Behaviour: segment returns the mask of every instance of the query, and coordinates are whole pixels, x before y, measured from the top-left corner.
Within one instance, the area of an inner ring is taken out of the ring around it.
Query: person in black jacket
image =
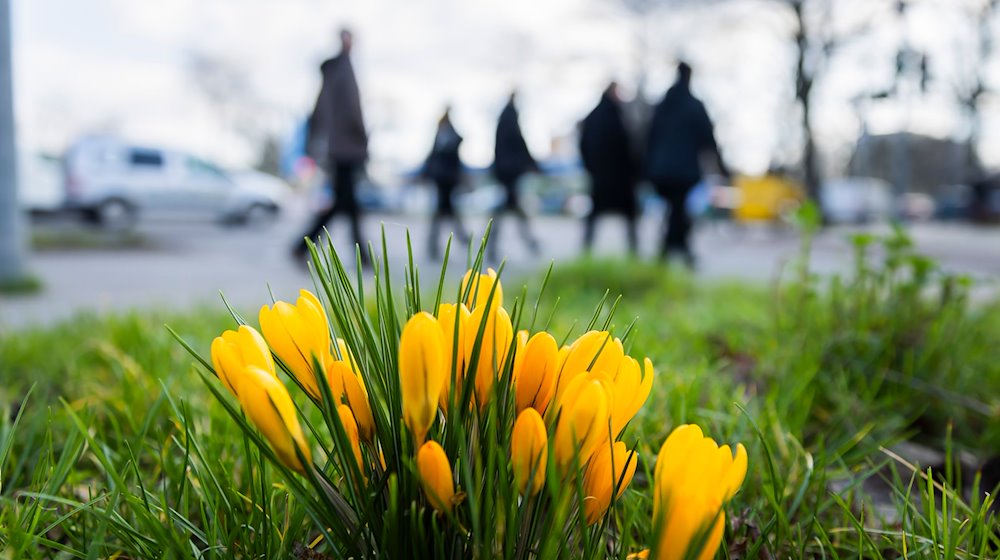
[[[692,190],[701,180],[703,175],[700,159],[707,151],[715,157],[720,172],[728,178],[729,174],[721,157],[714,137],[713,126],[703,105],[690,91],[691,67],[682,61],[678,67],[678,78],[655,109],[650,126],[647,147],[647,174],[656,189],[669,203],[666,231],[661,248],[661,257],[666,258],[672,253],[680,254],[689,266],[694,266],[694,257],[688,241],[693,221],[687,211],[685,201]]]
[[[505,203],[494,214],[488,254],[491,260],[496,261],[500,235],[500,219],[506,212],[513,212],[521,221],[520,232],[527,246],[536,255],[539,251],[539,244],[531,232],[527,215],[520,204],[517,189],[520,178],[528,172],[539,172],[539,167],[526,145],[518,120],[518,113],[514,104],[515,94],[511,93],[508,101],[500,115],[496,131],[495,154],[493,173],[504,189],[506,196]]]
[[[350,220],[354,241],[361,249],[362,261],[367,263],[367,254],[361,232],[361,215],[355,192],[358,175],[362,173],[368,156],[368,138],[362,113],[359,90],[350,58],[352,35],[348,29],[340,31],[341,53],[321,64],[322,86],[313,112],[308,121],[307,153],[316,161],[324,162],[328,176],[332,181],[335,200],[331,207],[315,216],[309,228],[298,241],[293,250],[293,254],[297,259],[303,257],[308,249],[304,238],[318,238],[327,222],[337,213],[345,213]]]
[[[456,235],[460,243],[467,244],[468,238],[461,221],[452,204],[452,195],[461,180],[461,162],[459,151],[463,139],[457,132],[450,121],[450,108],[446,109],[439,121],[432,149],[426,160],[422,175],[435,183],[437,191],[437,204],[431,223],[428,244],[431,259],[439,259],[438,240],[441,223],[447,218],[451,220],[455,228]]]
[[[592,246],[596,220],[602,213],[622,213],[626,221],[629,249],[634,256],[637,252],[637,207],[635,195],[636,168],[629,135],[625,127],[620,99],[617,92],[617,85],[613,81],[604,92],[599,103],[583,121],[580,133],[580,153],[583,165],[590,175],[592,190],[592,209],[586,218],[584,232],[584,250],[589,251]]]

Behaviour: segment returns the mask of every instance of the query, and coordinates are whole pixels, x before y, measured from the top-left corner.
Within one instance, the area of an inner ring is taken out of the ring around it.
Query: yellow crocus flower
[[[280,461],[288,467],[301,473],[305,473],[305,467],[299,459],[295,450],[297,446],[307,463],[311,462],[311,453],[298,420],[294,405],[285,386],[271,373],[252,365],[245,368],[238,389],[238,398],[245,413],[270,443]]]
[[[340,405],[337,410],[346,435],[350,443],[356,463],[360,472],[364,475],[365,471],[361,452],[359,436],[359,427],[351,408],[346,405]]]
[[[574,458],[581,469],[586,464],[600,443],[608,441],[609,425],[609,410],[612,404],[609,383],[598,375],[587,375],[576,378],[567,388],[564,401],[556,428],[554,447],[557,464],[561,471],[566,473],[573,464]]]
[[[211,345],[211,357],[216,374],[225,386],[234,396],[238,396],[238,386],[246,366],[255,366],[275,376],[275,365],[269,349],[263,337],[253,328],[242,324],[236,331],[228,330],[224,331],[221,336],[215,338]]]
[[[452,471],[449,461],[442,447],[432,439],[421,446],[417,455],[417,466],[422,486],[428,499],[436,510],[440,512],[450,512],[454,504],[454,498],[455,492]]]
[[[316,296],[307,290],[302,289],[295,305],[282,301],[277,302],[271,308],[264,304],[259,313],[259,319],[263,335],[275,353],[285,364],[310,396],[317,401],[321,398],[314,370],[314,359],[324,363],[329,354],[331,341],[326,313]]]
[[[545,425],[539,412],[532,408],[526,408],[517,418],[513,428],[511,443],[512,465],[517,485],[522,495],[533,496],[540,491],[545,481],[547,458],[547,445],[548,439]]]
[[[737,444],[735,456],[728,445],[719,446],[713,439],[706,437],[697,425],[682,425],[675,429],[666,440],[660,450],[654,472],[654,496],[653,519],[657,527],[658,541],[655,546],[655,557],[659,559],[676,560],[689,557],[688,547],[703,543],[697,555],[697,560],[711,560],[720,546],[725,524],[724,506],[741,487],[747,471],[747,454],[742,444]]]
[[[620,339],[612,337],[608,331],[589,331],[574,341],[570,346],[570,350],[562,362],[556,379],[555,392],[553,398],[554,402],[559,403],[564,390],[572,379],[582,373],[591,371],[602,372],[610,377],[617,371],[624,356],[624,350]]]
[[[546,332],[539,332],[530,338],[519,352],[513,374],[516,409],[518,413],[529,407],[533,408],[540,413],[544,413],[552,396],[559,365],[559,351],[557,342],[552,335]]]
[[[477,308],[486,307],[491,292],[495,283],[496,289],[490,309],[495,311],[503,306],[503,292],[501,284],[494,269],[488,268],[486,273],[482,273],[474,276],[471,269],[466,272],[461,283],[460,294],[465,294],[471,281],[472,286],[463,302],[472,312]]]
[[[328,383],[334,400],[338,405],[345,401],[351,410],[357,423],[361,439],[368,442],[373,441],[375,430],[374,421],[367,395],[363,390],[360,380],[347,361],[335,360],[331,358],[325,366]]]
[[[612,380],[614,388],[614,404],[611,414],[611,438],[617,438],[625,426],[637,413],[646,401],[651,391],[654,374],[654,369],[650,358],[644,358],[644,375],[640,369],[639,362],[626,354],[622,360],[619,368]]]
[[[468,318],[465,340],[465,357],[469,372],[475,376],[475,388],[478,405],[483,408],[492,394],[493,386],[503,368],[510,350],[514,333],[510,318],[506,310],[502,308],[486,313],[485,307],[477,307]],[[477,361],[473,363],[472,356],[480,326],[485,321],[480,351]]]
[[[615,499],[619,498],[631,481],[637,466],[637,460],[633,452],[629,451],[624,442],[618,441],[613,444],[601,446],[590,460],[584,475],[583,486],[585,494],[584,507],[587,523],[592,524],[599,520],[611,506],[613,489],[618,485]]]
[[[467,307],[463,304],[452,304],[444,303],[439,306],[437,317],[444,335],[445,344],[445,375],[439,402],[442,410],[447,411],[451,397],[452,385],[451,380],[454,376],[455,395],[461,395],[465,363],[465,346],[466,326],[470,313]]]
[[[436,416],[441,392],[445,376],[445,342],[443,332],[437,319],[428,313],[420,312],[410,318],[403,329],[399,345],[399,370],[404,421],[413,435],[418,446],[423,442]]]

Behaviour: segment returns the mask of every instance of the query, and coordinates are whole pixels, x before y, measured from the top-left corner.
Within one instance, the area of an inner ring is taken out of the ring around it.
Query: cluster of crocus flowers
[[[510,465],[501,464],[499,489],[508,488],[511,498],[544,507],[544,500],[582,489],[578,521],[592,526],[601,522],[631,483],[637,467],[636,452],[622,439],[625,429],[649,398],[655,374],[651,360],[628,356],[622,341],[606,330],[591,330],[562,346],[550,332],[518,331],[504,305],[503,288],[493,269],[481,274],[470,271],[463,277],[459,302],[441,304],[432,312],[418,311],[408,318],[399,335],[395,367],[399,377],[386,380],[382,349],[356,355],[345,341],[333,335],[325,307],[313,293],[303,289],[294,303],[280,301],[259,310],[260,332],[245,324],[214,339],[211,348],[212,365],[222,385],[237,398],[245,415],[270,445],[275,459],[290,469],[312,477],[329,474],[325,469],[312,470],[312,455],[289,391],[276,374],[280,367],[322,411],[329,427],[339,423],[349,447],[337,450],[342,474],[354,462],[367,491],[370,480],[386,480],[385,488],[399,488],[393,480],[407,466],[420,480],[414,497],[461,526],[462,498],[459,487],[475,488],[483,483],[466,479],[476,452],[453,468],[445,447],[455,442],[449,422],[469,422],[459,433],[474,433],[479,426],[489,425],[498,439],[488,441],[481,432],[469,438],[468,445],[500,445],[496,453],[509,453]],[[748,467],[744,446],[720,446],[692,424],[678,427],[663,444],[655,465],[653,507],[654,543],[636,556],[672,559],[713,557],[720,545],[725,525],[724,508],[742,484]],[[388,395],[387,402],[374,402],[383,431],[386,427],[385,411],[390,410],[389,427],[406,427],[379,435],[358,355],[371,368],[368,379],[374,395]]]
[[[374,420],[367,394],[356,360],[344,340],[331,338],[327,314],[316,296],[307,290],[301,290],[300,296],[294,304],[282,301],[260,309],[259,318],[262,333],[247,325],[241,325],[237,331],[227,331],[213,341],[211,351],[213,365],[219,379],[239,400],[245,413],[267,439],[281,462],[299,472],[305,472],[305,466],[298,457],[311,461],[311,454],[298,420],[296,409],[287,389],[277,377],[273,352],[311,399],[319,405],[322,400],[318,376],[325,377],[339,418],[352,447],[351,451],[359,466],[363,467],[360,442],[373,442],[375,435]]]
[[[299,457],[304,457],[307,464],[311,459],[311,454],[300,425],[294,405],[285,386],[278,380],[270,350],[261,334],[251,327],[244,325],[235,331],[228,330],[214,340],[211,346],[212,361],[217,375],[230,392],[237,397],[245,413],[271,443],[277,457],[287,466],[299,472],[305,472],[305,466]]]
[[[399,370],[404,420],[421,452],[440,410],[446,415],[450,403],[456,402],[468,377],[474,377],[473,407],[481,410],[496,397],[495,386],[501,379],[511,379],[516,417],[510,433],[511,463],[515,483],[522,496],[535,496],[544,487],[550,450],[561,477],[557,485],[579,474],[586,492],[584,503],[588,524],[597,522],[629,484],[637,466],[634,454],[619,439],[626,424],[634,417],[649,395],[654,373],[648,358],[642,368],[637,360],[625,354],[621,341],[605,331],[590,331],[561,349],[550,332],[515,332],[503,302],[503,288],[492,269],[483,274],[467,273],[462,283],[463,303],[440,305],[437,317],[425,312],[416,313],[404,326],[399,346]],[[438,464],[443,460],[451,469],[442,449],[435,460],[417,460],[417,465],[424,480],[437,480],[445,469]],[[432,505],[442,511],[440,500],[427,495]],[[426,465],[436,465],[432,471],[422,472]]]

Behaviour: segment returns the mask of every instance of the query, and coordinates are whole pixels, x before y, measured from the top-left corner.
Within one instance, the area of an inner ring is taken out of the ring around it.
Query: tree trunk
[[[808,39],[803,11],[804,0],[792,3],[798,27],[796,35],[797,58],[796,75],[796,99],[802,110],[803,151],[802,156],[802,167],[806,189],[810,199],[818,200],[820,180],[818,155],[815,143],[811,120],[811,93],[813,86],[813,78],[806,69],[806,59],[808,48]]]
[[[10,17],[9,0],[0,0],[0,282],[4,283],[19,280],[25,276],[21,213],[18,200],[13,104]]]

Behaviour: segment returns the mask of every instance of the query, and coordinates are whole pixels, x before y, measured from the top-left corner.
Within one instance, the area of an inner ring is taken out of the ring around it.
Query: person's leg
[[[536,255],[540,252],[540,246],[538,241],[531,230],[529,217],[523,208],[519,205],[512,209],[521,222],[521,226],[520,230],[522,238],[524,242],[532,253]]]
[[[428,252],[429,256],[432,260],[436,260],[440,258],[438,243],[441,221],[442,223],[444,216],[440,209],[436,209],[432,216],[429,227],[428,246]]]
[[[351,232],[355,244],[360,250],[362,263],[370,263],[368,248],[361,231],[361,224],[362,214],[356,198],[356,180],[358,168],[358,164],[351,162],[338,162],[336,166],[336,173],[338,200],[336,205],[338,210],[346,213],[350,222]]]
[[[638,257],[638,217],[636,211],[626,211],[623,215],[625,222],[629,251],[632,257]]]
[[[584,219],[583,251],[588,254],[592,249],[595,230],[595,226],[598,215],[598,210],[596,207],[592,207],[592,209]]]
[[[312,219],[309,226],[306,230],[295,242],[293,246],[293,254],[297,257],[304,257],[308,251],[308,247],[306,242],[306,238],[311,239],[315,243],[319,242],[319,237],[322,233],[323,229],[337,211],[339,210],[338,205],[340,202],[339,197],[335,197],[334,203],[327,208],[315,214]],[[332,165],[327,168],[328,177],[332,181],[337,181],[336,167]],[[331,188],[336,194],[336,188],[334,183]]]
[[[689,240],[692,225],[692,221],[686,207],[686,199],[691,190],[691,185],[670,185],[667,191],[667,199],[670,207],[670,211],[664,246],[660,256],[666,257],[671,252],[679,253],[689,265],[693,265],[693,254],[690,249]]]

